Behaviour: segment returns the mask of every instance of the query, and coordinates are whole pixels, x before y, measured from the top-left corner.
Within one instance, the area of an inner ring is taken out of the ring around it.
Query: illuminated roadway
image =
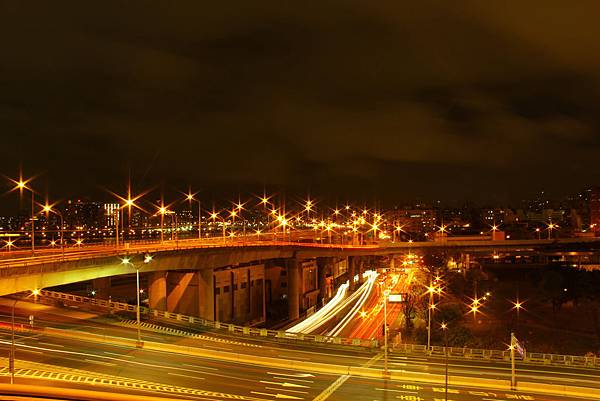
[[[344,381],[327,399],[332,400],[388,400],[431,401],[443,399],[442,385],[342,376],[313,372],[266,367],[179,354],[158,352],[120,345],[93,342],[38,333],[23,333],[17,334],[19,366],[24,366],[25,377],[17,376],[17,383],[32,382],[35,372],[46,369],[67,372],[74,378],[82,377],[82,370],[90,377],[99,376],[118,377],[123,383],[136,382],[141,387],[159,383],[165,386],[160,390],[141,390],[115,384],[97,387],[106,391],[153,394],[172,397],[178,394],[183,398],[220,400],[233,399],[263,400],[286,399],[313,400],[323,391],[339,381]],[[143,340],[161,343],[174,343],[202,348],[306,362],[321,362],[334,365],[366,366],[370,361],[373,367],[382,368],[381,353],[325,345],[281,343],[264,340],[253,340],[208,332],[205,339],[191,339],[144,331]],[[57,327],[80,333],[99,333],[115,338],[135,338],[135,330],[106,324],[112,320],[73,308],[60,309],[20,302],[17,306],[17,322],[27,324],[29,314],[35,314],[35,326]],[[522,380],[598,387],[598,370],[581,368],[525,365],[517,364],[518,376]],[[472,388],[451,386],[451,400],[474,400],[478,401],[524,399],[545,401],[575,399],[571,398],[502,391],[483,391]],[[508,363],[450,359],[450,375],[508,379],[510,373]],[[390,359],[390,369],[425,374],[444,372],[444,359],[437,357],[394,355]],[[12,300],[3,299],[0,306],[5,329],[0,332],[0,339],[5,356],[10,342],[10,332],[6,330]],[[49,383],[54,386],[79,387],[82,383],[52,379]],[[515,395],[533,398],[509,398]],[[222,393],[217,395],[205,392]]]

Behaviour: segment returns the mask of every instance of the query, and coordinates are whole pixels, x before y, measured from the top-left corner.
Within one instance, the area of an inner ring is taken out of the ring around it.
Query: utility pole
[[[510,350],[511,366],[511,390],[515,390],[516,386],[516,382],[515,363],[515,357],[516,339],[513,332],[511,332]]]

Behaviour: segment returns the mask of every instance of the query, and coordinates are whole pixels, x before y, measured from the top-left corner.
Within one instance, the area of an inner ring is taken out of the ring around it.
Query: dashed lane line
[[[261,345],[231,340],[224,339],[193,333],[186,331],[162,326],[146,322],[142,322],[140,325],[143,329],[154,332],[167,334],[177,336],[187,337],[195,339],[203,340],[227,344],[258,348],[262,348]],[[137,322],[133,320],[124,320],[126,321],[119,322],[118,325],[128,327],[137,327]]]

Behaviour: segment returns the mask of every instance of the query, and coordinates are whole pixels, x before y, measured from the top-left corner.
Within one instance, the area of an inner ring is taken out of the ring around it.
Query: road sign
[[[407,294],[403,293],[398,293],[400,294],[390,294],[388,298],[388,301],[391,303],[399,303],[404,302],[405,296]]]

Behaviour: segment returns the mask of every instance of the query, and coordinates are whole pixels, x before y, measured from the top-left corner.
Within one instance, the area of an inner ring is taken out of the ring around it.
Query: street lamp
[[[43,207],[43,212],[45,212],[47,216],[49,212],[50,213],[53,213],[60,217],[60,242],[62,251],[62,255],[64,258],[64,220],[63,216],[61,212],[52,208],[52,205],[46,204]]]
[[[428,322],[427,335],[428,333],[427,340],[427,351],[429,354],[431,347],[430,349],[431,339],[431,327],[432,313],[435,306],[434,307],[433,300],[433,296],[436,291],[436,287],[434,285],[430,284],[427,288],[427,293],[429,294],[428,311]]]
[[[136,271],[136,283],[137,295],[136,299],[137,303],[136,310],[137,334],[137,345],[141,346],[142,343],[141,338],[141,332],[140,309],[140,284],[139,273],[140,267],[133,264],[128,256],[126,256],[121,259],[122,264],[126,266],[131,265]],[[153,258],[150,254],[145,254],[143,263],[147,264],[151,262]]]
[[[384,372],[386,376],[388,373],[388,334],[387,313],[387,303],[390,292],[389,288],[384,291]]]
[[[444,333],[444,343],[445,365],[445,401],[449,400],[448,399],[448,351],[447,332],[448,326],[444,321],[440,326]]]
[[[10,384],[14,384],[15,368],[15,354],[16,350],[15,339],[15,313],[16,303],[18,302],[18,298],[16,298],[13,303],[12,307],[11,318],[11,348],[9,362],[10,380]],[[33,289],[30,294],[37,298],[40,292],[38,289]]]
[[[552,230],[558,228],[558,225],[551,222],[548,225],[548,239],[551,239],[552,237]]]
[[[23,190],[27,190],[31,192],[31,247],[32,255],[35,256],[35,191],[31,187],[27,185],[33,178],[27,180],[23,180],[21,176],[18,181],[16,180],[10,179],[16,186],[11,190],[19,190],[22,197]]]
[[[186,199],[189,203],[191,209],[191,205],[192,201],[196,201],[198,204],[198,239],[202,239],[201,228],[201,200],[194,197],[195,194],[191,193],[191,189],[187,194]]]
[[[168,211],[166,207],[162,204],[161,205],[158,210],[158,214],[160,214],[160,243],[162,244],[164,241],[164,216]]]
[[[226,227],[224,218],[221,217],[218,213],[213,211],[210,216],[210,217],[216,225],[216,221],[218,218],[221,222],[222,228],[222,239],[224,244],[226,241]]]

